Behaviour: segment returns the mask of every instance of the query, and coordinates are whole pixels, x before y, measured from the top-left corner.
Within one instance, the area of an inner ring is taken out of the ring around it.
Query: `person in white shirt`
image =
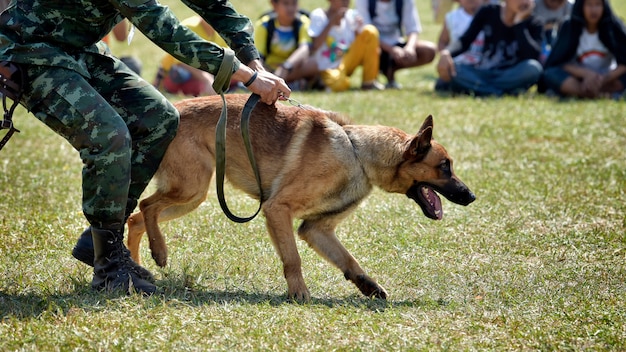
[[[459,6],[455,9],[448,12],[445,16],[443,25],[439,37],[437,47],[439,52],[443,50],[453,42],[458,41],[460,37],[464,34],[473,19],[474,15],[483,4],[487,3],[491,0],[458,0]],[[472,43],[469,50],[461,54],[454,58],[456,64],[474,65],[479,64],[484,44],[484,33],[480,32],[476,38]],[[445,91],[449,90],[449,84],[438,77],[435,86],[435,91]]]
[[[363,19],[364,23],[374,25],[380,33],[380,70],[387,77],[387,88],[399,88],[400,86],[395,79],[395,74],[397,70],[425,65],[433,61],[436,54],[436,47],[434,43],[419,39],[419,35],[423,30],[414,0],[356,0],[356,9]]]
[[[379,32],[373,25],[364,25],[362,17],[354,10],[349,8],[350,0],[330,0],[328,9],[318,8],[311,11],[310,18],[309,35],[312,39],[312,45],[311,50],[314,54],[323,84],[330,90],[337,92],[348,90],[350,86],[350,77],[358,66],[362,66],[362,81],[361,90],[381,90],[385,89],[377,80],[379,69],[379,59],[378,50]]]
[[[451,42],[448,47],[441,51],[437,69],[440,78],[450,84],[450,90],[454,93],[487,96],[518,95],[525,92],[540,79],[543,68],[538,60],[541,48],[542,26],[532,15],[534,0],[503,0],[499,5],[489,4],[483,5],[476,13],[470,25],[463,35],[455,42]],[[471,45],[482,31],[484,35],[484,44],[480,62],[474,65],[457,64],[453,59],[470,49]]]

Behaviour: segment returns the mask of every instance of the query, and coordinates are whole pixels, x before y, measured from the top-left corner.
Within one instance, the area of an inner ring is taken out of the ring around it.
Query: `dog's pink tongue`
[[[435,215],[438,220],[441,220],[443,216],[443,211],[440,197],[438,196],[436,192],[429,187],[424,187],[423,191],[426,199],[430,205],[432,209],[432,213]]]

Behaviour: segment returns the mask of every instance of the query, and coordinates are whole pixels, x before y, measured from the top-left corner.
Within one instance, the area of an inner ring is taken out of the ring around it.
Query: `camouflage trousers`
[[[22,102],[37,118],[70,143],[79,153],[83,163],[82,177],[83,213],[93,227],[113,229],[121,224],[125,216],[127,202],[132,205],[140,197],[156,171],[169,144],[175,135],[179,119],[178,111],[150,84],[138,76],[119,60],[108,56],[82,52],[75,55],[76,60],[89,69],[91,77],[87,79],[74,71],[62,68],[46,66],[23,65],[26,77]]]

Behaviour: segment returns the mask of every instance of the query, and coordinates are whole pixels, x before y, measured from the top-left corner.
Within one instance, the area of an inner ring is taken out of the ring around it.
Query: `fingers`
[[[438,63],[437,67],[437,71],[441,79],[447,82],[451,80],[456,74],[456,69],[453,59],[448,55],[442,55]]]
[[[258,78],[247,88],[261,97],[261,101],[269,105],[274,104],[279,99],[286,99],[290,97],[291,90],[283,79],[267,71],[258,71]]]
[[[266,104],[269,105],[273,105],[281,96],[281,92],[277,91],[272,91],[272,92],[262,95],[261,96],[261,101]]]
[[[400,64],[404,67],[409,67],[414,65],[417,61],[417,52],[414,50],[403,50],[403,54],[400,60]]]
[[[449,71],[444,61],[440,59],[436,68],[439,76],[442,80],[448,82],[450,79],[449,75]]]
[[[286,100],[290,95],[291,91],[287,84],[282,78],[276,77],[276,83],[271,92],[267,98],[264,102],[269,105],[274,104],[277,100],[281,99],[282,100]]]

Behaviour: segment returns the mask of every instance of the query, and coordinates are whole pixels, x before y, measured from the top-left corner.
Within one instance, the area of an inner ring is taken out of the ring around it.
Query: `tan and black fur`
[[[308,107],[297,107],[279,103],[273,106],[258,104],[253,111],[250,120],[250,137],[260,173],[264,197],[262,207],[270,237],[282,262],[289,296],[298,300],[308,300],[310,295],[303,277],[292,224],[295,219],[303,219],[297,234],[318,253],[339,268],[347,279],[353,282],[364,295],[386,299],[386,291],[365,273],[353,256],[344,248],[335,235],[336,226],[356,208],[375,186],[388,192],[404,194],[416,201],[429,218],[442,219],[441,202],[434,189],[453,202],[467,206],[476,197],[452,171],[452,161],[443,147],[432,139],[433,117],[427,117],[416,135],[410,135],[394,127],[355,125],[337,114]],[[164,158],[156,175],[157,191],[139,204],[141,212],[133,214],[128,221],[129,228],[128,245],[134,259],[139,262],[139,243],[144,232],[148,233],[152,256],[159,266],[165,266],[167,259],[167,248],[158,223],[180,217],[194,210],[205,200],[215,166],[215,128],[223,103],[218,95],[185,100],[176,104],[181,116],[180,127]],[[228,111],[226,158],[226,177],[233,186],[258,199],[259,191],[242,140],[239,123],[242,110],[248,95],[227,95]]]

